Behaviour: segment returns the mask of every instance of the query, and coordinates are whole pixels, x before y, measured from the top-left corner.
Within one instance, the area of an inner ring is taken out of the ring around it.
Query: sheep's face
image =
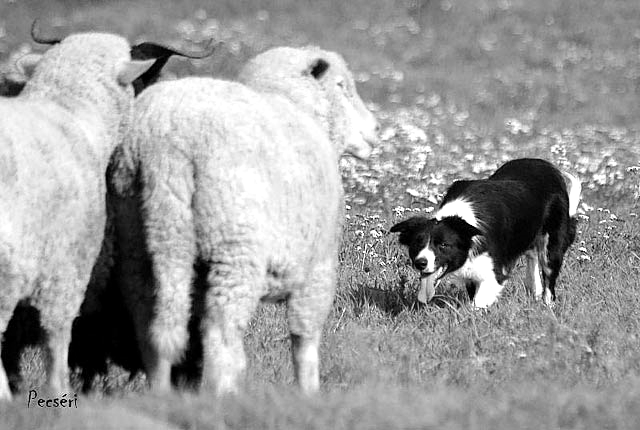
[[[367,158],[372,150],[371,144],[377,141],[378,124],[375,118],[364,105],[356,90],[354,79],[342,57],[335,53],[321,50],[315,47],[299,48],[280,47],[271,49],[259,55],[244,66],[239,75],[239,81],[257,90],[283,94],[289,100],[298,105],[301,109],[314,115],[325,129],[338,152],[351,154],[359,158]]]
[[[319,58],[315,66],[319,73],[318,78],[330,102],[329,122],[331,128],[330,133],[335,144],[339,145],[341,152],[349,154],[361,159],[367,158],[372,150],[372,146],[377,140],[379,125],[373,114],[367,109],[357,92],[354,80],[343,59],[338,54],[326,52],[325,59]]]

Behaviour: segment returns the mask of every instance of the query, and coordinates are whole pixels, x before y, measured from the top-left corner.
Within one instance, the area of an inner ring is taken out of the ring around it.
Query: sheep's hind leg
[[[2,343],[3,337],[14,310],[16,304],[13,299],[9,302],[6,301],[7,297],[2,297],[3,302],[0,305],[0,356],[2,352]],[[10,400],[12,397],[8,381],[7,375],[1,360],[0,361],[0,401],[5,400]]]
[[[171,366],[181,358],[186,348],[188,339],[188,325],[191,308],[192,283],[194,276],[194,264],[197,252],[192,210],[187,197],[193,192],[191,183],[181,181],[179,174],[166,188],[158,186],[144,203],[143,211],[146,215],[144,225],[146,232],[147,248],[151,263],[152,276],[153,312],[149,327],[148,338],[141,337],[140,342],[145,367],[152,391],[165,392],[171,390]],[[152,177],[149,181],[157,180]]]
[[[171,389],[171,366],[178,361],[184,352],[188,339],[188,323],[190,315],[191,301],[191,290],[193,275],[193,253],[187,252],[183,255],[167,255],[171,251],[167,249],[167,253],[157,253],[152,256],[154,270],[155,298],[154,314],[151,320],[148,339],[142,338],[140,342],[144,363],[151,387],[154,391],[165,392]]]
[[[75,270],[64,270],[55,276],[49,285],[41,285],[41,294],[33,304],[40,312],[40,320],[46,336],[47,362],[47,384],[51,395],[58,396],[68,392],[69,388],[69,378],[68,359],[69,347],[71,339],[72,323],[79,312],[89,279],[89,273],[81,277]]]
[[[203,345],[203,385],[212,387],[217,396],[237,393],[246,365],[246,359],[243,343],[243,334],[263,294],[264,288],[265,271],[250,261],[241,261],[237,259],[232,263],[217,262],[211,265],[208,280],[210,288],[207,294],[205,315],[202,321]]]
[[[6,272],[0,274],[0,357],[2,352],[2,342],[8,325],[19,301],[26,288],[26,286],[19,276],[12,276],[9,268]],[[1,359],[0,360],[0,401],[5,400],[10,400],[12,397],[8,380],[7,374]],[[0,254],[0,264],[4,269],[11,266],[7,263],[8,259],[3,255]]]
[[[320,383],[319,378],[319,346],[323,325],[330,310],[334,297],[336,281],[335,272],[331,264],[327,265],[317,269],[309,276],[307,284],[302,285],[300,289],[293,291],[288,301],[288,316],[291,338],[292,356],[296,380],[302,392],[306,394],[310,394],[318,391]]]
[[[69,388],[68,354],[71,337],[71,320],[69,323],[56,327],[45,327],[45,331],[47,338],[47,349],[48,355],[47,368],[47,384],[51,395],[55,396],[59,396],[68,392]]]

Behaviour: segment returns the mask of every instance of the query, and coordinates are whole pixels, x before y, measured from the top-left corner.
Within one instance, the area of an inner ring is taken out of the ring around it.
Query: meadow
[[[26,348],[20,360],[21,381],[14,402],[0,404],[0,429],[44,428],[291,429],[636,429],[640,420],[640,7],[635,0],[313,0],[219,0],[96,0],[48,1],[14,0],[0,3],[0,88],[16,57],[37,47],[27,35],[32,19],[39,17],[55,31],[98,29],[121,33],[133,40],[152,39],[187,45],[213,38],[224,43],[210,59],[198,61],[171,60],[167,78],[198,74],[232,78],[244,60],[271,46],[313,44],[342,53],[354,71],[360,94],[382,123],[381,140],[369,161],[341,160],[345,193],[345,222],[337,298],[325,326],[321,350],[321,394],[308,398],[300,397],[294,387],[284,306],[262,304],[244,339],[249,361],[245,394],[216,401],[209,393],[190,391],[164,396],[146,394],[144,376],[110,362],[106,373],[90,381],[93,389],[78,399],[78,409],[56,410],[26,408],[28,389],[42,381],[42,364],[38,348]],[[558,300],[551,309],[525,294],[523,266],[516,267],[501,299],[486,312],[470,309],[464,288],[443,285],[430,305],[419,305],[415,298],[417,282],[406,253],[387,231],[395,222],[417,213],[430,214],[453,179],[486,177],[505,160],[527,156],[545,158],[580,177],[583,187],[577,239],[567,254],[557,289]],[[81,390],[80,374],[74,371],[74,389]]]

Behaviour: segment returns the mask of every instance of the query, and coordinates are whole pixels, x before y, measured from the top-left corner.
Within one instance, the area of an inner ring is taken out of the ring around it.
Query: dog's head
[[[426,303],[433,297],[438,282],[443,276],[460,268],[467,259],[472,245],[472,240],[474,236],[481,234],[480,230],[469,224],[457,215],[436,220],[435,218],[413,217],[392,226],[389,232],[400,233],[399,242],[408,247],[410,257],[413,265],[421,274],[421,287],[417,299]]]

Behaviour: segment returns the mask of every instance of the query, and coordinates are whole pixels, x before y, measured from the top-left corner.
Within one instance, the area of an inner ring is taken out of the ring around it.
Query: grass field
[[[0,1],[0,71],[6,72],[18,52],[39,48],[29,42],[28,31],[32,19],[39,16],[56,31],[96,29],[120,32],[134,41],[145,38],[188,44],[212,37],[225,43],[212,59],[196,62],[173,60],[168,68],[170,75],[209,74],[231,78],[245,59],[270,46],[312,44],[342,52],[356,74],[360,92],[383,124],[380,143],[367,163],[344,158],[342,165],[347,206],[337,300],[325,327],[321,353],[322,395],[301,399],[292,387],[293,375],[283,306],[262,305],[245,338],[249,362],[246,395],[216,401],[206,392],[154,397],[144,393],[144,378],[111,364],[108,374],[95,380],[93,393],[79,398],[77,410],[40,410],[26,407],[28,389],[43,378],[38,349],[28,348],[22,358],[22,389],[11,403],[0,404],[0,429],[38,428],[331,429],[636,429],[640,420],[640,129],[640,4],[633,0],[415,0],[215,1],[194,0],[48,1]],[[577,241],[567,254],[558,289],[558,301],[552,310],[524,294],[522,266],[516,268],[501,300],[488,311],[471,311],[461,289],[440,289],[434,304],[419,307],[415,299],[416,279],[405,252],[386,231],[395,222],[417,212],[430,212],[452,179],[485,177],[505,160],[524,156],[543,157],[580,176],[584,190]]]

